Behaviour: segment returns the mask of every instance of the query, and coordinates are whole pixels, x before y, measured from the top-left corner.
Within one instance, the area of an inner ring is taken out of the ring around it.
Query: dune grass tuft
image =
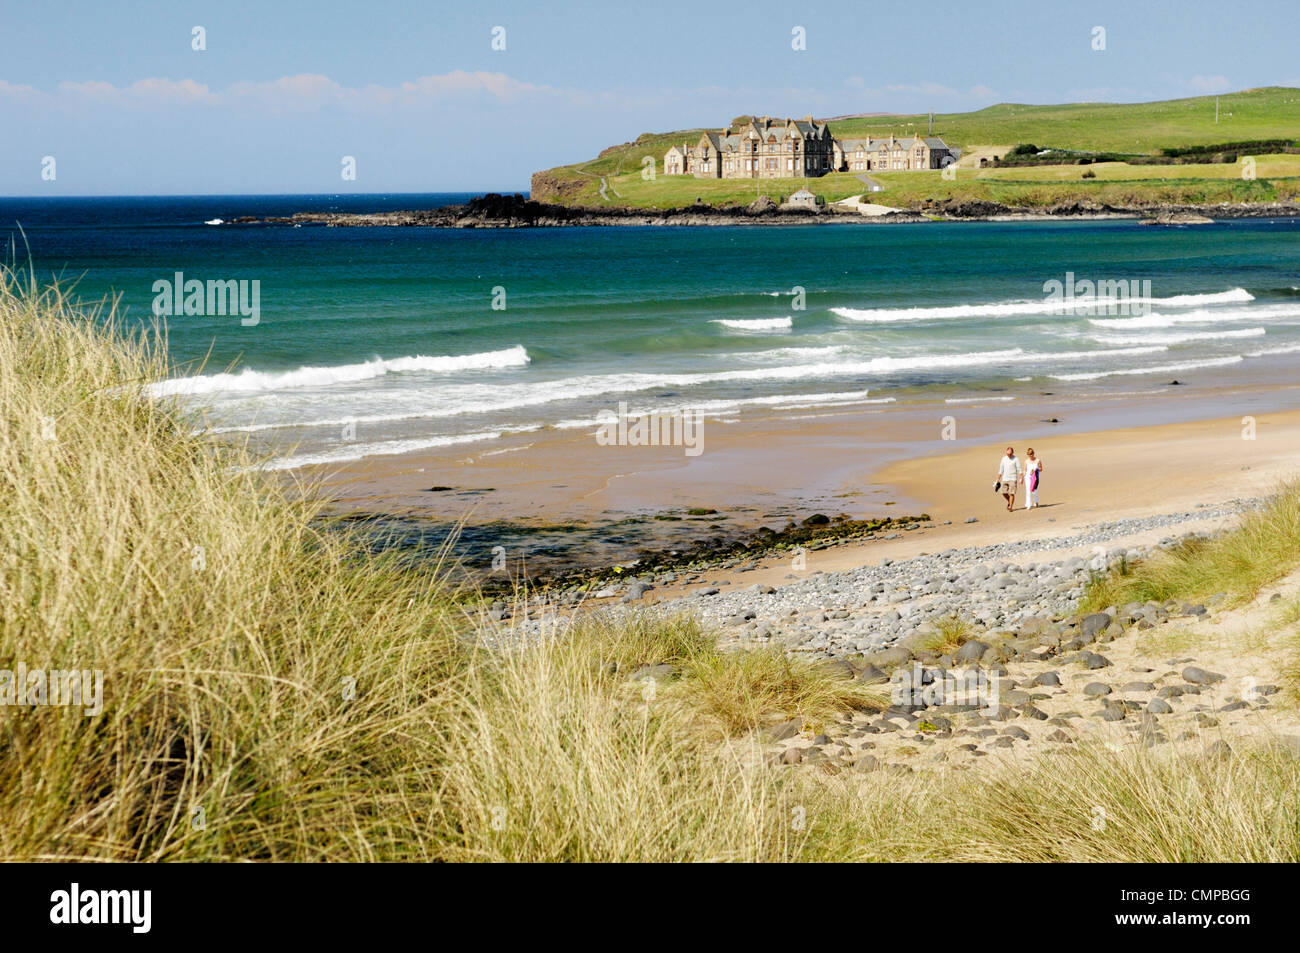
[[[941,617],[930,622],[934,630],[920,643],[922,648],[943,655],[954,653],[976,635],[976,628],[969,620],[954,614]]]
[[[700,656],[690,664],[684,695],[703,716],[716,719],[727,733],[738,734],[757,729],[764,724],[765,716],[778,715],[789,717],[802,716],[810,726],[818,727],[850,711],[878,711],[888,706],[887,693],[877,688],[869,688],[838,673],[803,659],[792,658],[778,647]]]
[[[1085,594],[1084,609],[1091,610],[1133,602],[1206,599],[1221,592],[1237,603],[1254,597],[1262,587],[1300,566],[1300,483],[1293,482],[1282,486],[1262,508],[1244,514],[1235,528],[1208,538],[1193,537],[1126,568],[1123,572],[1098,577]]]

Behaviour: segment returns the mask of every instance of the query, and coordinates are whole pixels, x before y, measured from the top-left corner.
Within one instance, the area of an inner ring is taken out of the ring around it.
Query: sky
[[[866,112],[967,111],[1001,102],[1146,101],[1300,82],[1294,51],[1300,20],[1298,0],[1260,0],[1244,5],[1184,0],[945,2],[888,5],[849,0],[809,5],[747,0],[744,4],[635,0],[617,3],[363,0],[185,2],[181,0],[0,0],[0,196],[481,191],[526,190],[533,171],[588,158],[643,132],[722,126],[737,114],[830,116]],[[1094,50],[1095,27],[1105,29],[1105,50]],[[356,177],[343,178],[348,156]]]

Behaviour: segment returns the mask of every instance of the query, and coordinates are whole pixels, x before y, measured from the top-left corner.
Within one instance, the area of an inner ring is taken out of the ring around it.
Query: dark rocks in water
[[[824,514],[817,513],[807,518],[802,521],[802,525],[807,526],[817,526],[828,525],[830,522],[830,518]]]
[[[1182,382],[1174,378],[1167,386],[1181,386]]]
[[[425,491],[428,492],[446,492],[455,490],[455,487],[449,486],[432,486]]]
[[[950,198],[935,205],[935,210],[946,216],[954,218],[985,218],[995,216],[1011,214],[1018,210],[999,203],[975,199]]]
[[[1162,211],[1153,217],[1141,220],[1138,224],[1145,226],[1160,226],[1213,224],[1213,219],[1193,212],[1183,211]]]

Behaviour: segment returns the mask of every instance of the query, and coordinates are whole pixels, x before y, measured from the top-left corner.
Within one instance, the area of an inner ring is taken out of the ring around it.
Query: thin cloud
[[[1232,86],[1224,75],[1196,75],[1191,78],[1189,84],[1193,90],[1206,94],[1223,92],[1229,90]]]
[[[140,107],[201,104],[268,110],[273,112],[298,111],[309,112],[334,107],[364,112],[382,112],[395,107],[417,107],[440,101],[485,97],[508,103],[531,96],[561,93],[551,87],[522,81],[501,73],[456,70],[445,74],[425,76],[391,86],[373,84],[350,88],[322,74],[298,74],[267,81],[239,81],[218,92],[192,79],[174,80],[162,77],[145,78],[123,87],[104,81],[60,82],[51,92],[0,81],[0,96],[23,101],[44,101],[52,105],[75,107],[89,104]]]

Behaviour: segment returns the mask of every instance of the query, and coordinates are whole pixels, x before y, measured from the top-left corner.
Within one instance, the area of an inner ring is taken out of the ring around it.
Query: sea
[[[484,444],[511,432],[594,427],[624,406],[629,414],[695,412],[729,419],[750,409],[773,412],[927,400],[956,405],[1023,400],[1048,388],[1062,398],[1151,392],[1177,379],[1228,381],[1291,374],[1300,366],[1300,220],[1241,219],[1187,227],[1153,227],[1118,220],[728,227],[617,227],[474,229],[235,224],[235,218],[284,216],[300,211],[364,212],[437,207],[466,201],[468,194],[389,194],[0,199],[0,228],[9,262],[70,286],[83,302],[113,301],[129,325],[164,326],[175,373],[152,389],[192,407],[200,431],[247,436],[266,451],[267,467],[289,469],[461,444]],[[175,286],[193,282],[256,282],[257,320],[196,298],[195,314],[173,308]]]

